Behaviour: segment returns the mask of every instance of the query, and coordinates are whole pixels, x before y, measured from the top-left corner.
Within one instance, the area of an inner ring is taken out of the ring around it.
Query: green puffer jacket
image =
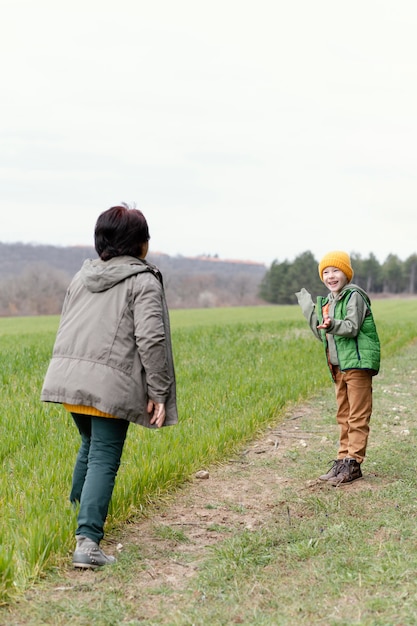
[[[161,276],[158,269],[145,261],[127,256],[120,256],[105,262],[99,259],[86,261],[68,288],[51,360],[45,378],[41,394],[41,401],[77,405],[91,406],[101,411],[152,429],[147,411],[148,399],[165,404],[166,414],[165,426],[177,423],[176,388],[171,343],[169,319]]]
[[[334,320],[333,324],[327,331],[321,330],[321,338],[324,344],[326,353],[328,349],[327,333],[331,333],[335,342],[340,370],[357,369],[366,369],[378,373],[380,366],[380,343],[376,327],[370,306],[370,299],[363,290],[356,286],[347,286],[341,293],[333,305],[331,316]],[[338,320],[344,320],[346,316],[348,303],[353,293],[359,294],[364,300],[366,307],[366,314],[356,336],[344,336],[337,334]],[[319,324],[323,318],[322,308],[329,302],[329,297],[318,297],[316,311]]]

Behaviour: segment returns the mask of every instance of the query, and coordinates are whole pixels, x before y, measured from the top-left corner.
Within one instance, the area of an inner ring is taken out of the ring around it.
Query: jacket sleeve
[[[313,301],[310,293],[303,287],[300,291],[295,294],[300,305],[304,316],[308,322],[311,329],[316,338],[322,341],[321,333],[317,330],[318,318],[316,312],[315,305]]]
[[[172,381],[169,373],[167,344],[168,340],[164,320],[162,285],[152,273],[139,275],[135,282],[135,292],[133,296],[134,327],[136,344],[145,373],[148,398],[156,402],[165,403]]]
[[[350,296],[346,306],[346,314],[345,319],[341,320],[333,318],[331,326],[326,332],[330,334],[335,335],[354,338],[359,334],[360,329],[367,314],[368,308],[364,299],[358,292],[353,291]]]

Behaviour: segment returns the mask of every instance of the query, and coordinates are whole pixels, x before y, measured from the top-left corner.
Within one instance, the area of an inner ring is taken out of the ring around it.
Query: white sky
[[[157,0],[0,0],[1,115],[0,120],[0,241],[92,245],[95,220],[100,212],[121,201],[135,202],[149,220],[152,250],[174,255],[218,254],[221,258],[248,259],[267,263],[292,259],[308,249],[319,258],[330,249],[343,249],[366,256],[373,252],[382,263],[390,252],[404,259],[417,251],[417,4],[416,0]]]

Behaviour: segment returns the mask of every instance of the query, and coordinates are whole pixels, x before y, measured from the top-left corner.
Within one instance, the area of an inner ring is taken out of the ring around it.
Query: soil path
[[[287,412],[282,423],[270,429],[258,439],[250,443],[240,454],[223,464],[210,469],[207,478],[195,478],[176,493],[170,501],[162,505],[147,518],[125,527],[123,534],[118,536],[120,550],[140,555],[141,566],[129,582],[124,581],[124,593],[132,605],[140,606],[140,620],[156,619],[158,623],[169,623],[169,612],[177,606],[177,601],[210,553],[210,548],[245,529],[255,530],[282,516],[284,523],[290,522],[291,512],[287,509],[284,492],[289,488],[299,492],[320,490],[327,487],[316,476],[326,470],[328,462],[334,457],[337,440],[337,427],[333,422],[324,428],[320,413],[327,402],[327,410],[334,414],[334,397],[329,392],[328,397],[295,407]],[[50,601],[60,602],[69,591],[72,597],[79,592],[83,603],[87,602],[89,585],[93,587],[99,573],[90,571],[80,572],[68,568],[60,585],[51,590]],[[312,477],[307,480],[297,474],[300,457],[317,452],[324,459],[312,468]],[[350,485],[349,489],[369,488],[374,475],[368,474],[366,480]],[[116,543],[108,542],[104,547],[107,552],[117,555]],[[94,590],[91,597],[94,602]]]

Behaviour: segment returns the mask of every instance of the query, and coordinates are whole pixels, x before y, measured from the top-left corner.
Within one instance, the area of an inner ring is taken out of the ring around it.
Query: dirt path
[[[328,398],[295,407],[287,413],[283,422],[252,443],[239,455],[222,465],[209,469],[208,478],[195,478],[178,492],[172,500],[153,512],[151,516],[135,524],[128,525],[120,537],[119,549],[140,558],[140,566],[125,584],[124,593],[131,603],[140,605],[140,620],[158,619],[158,623],[169,623],[170,608],[174,609],[181,594],[187,587],[214,546],[233,534],[245,529],[254,530],[265,526],[282,515],[286,524],[291,513],[285,505],[284,491],[289,488],[300,492],[304,490],[312,491],[330,488],[317,479],[334,455],[337,438],[337,428],[332,420],[329,426],[323,427],[320,414],[325,403],[333,413],[333,393]],[[78,593],[83,603],[95,597],[94,586],[102,572],[79,572],[68,568],[60,585],[51,590],[49,601],[60,603],[69,592],[73,598]],[[312,478],[308,480],[297,475],[300,457],[313,454],[316,450],[324,460],[312,469]],[[368,474],[367,480],[351,485],[349,489],[369,488],[373,476]],[[104,545],[107,552],[117,555],[117,545],[111,542]]]

